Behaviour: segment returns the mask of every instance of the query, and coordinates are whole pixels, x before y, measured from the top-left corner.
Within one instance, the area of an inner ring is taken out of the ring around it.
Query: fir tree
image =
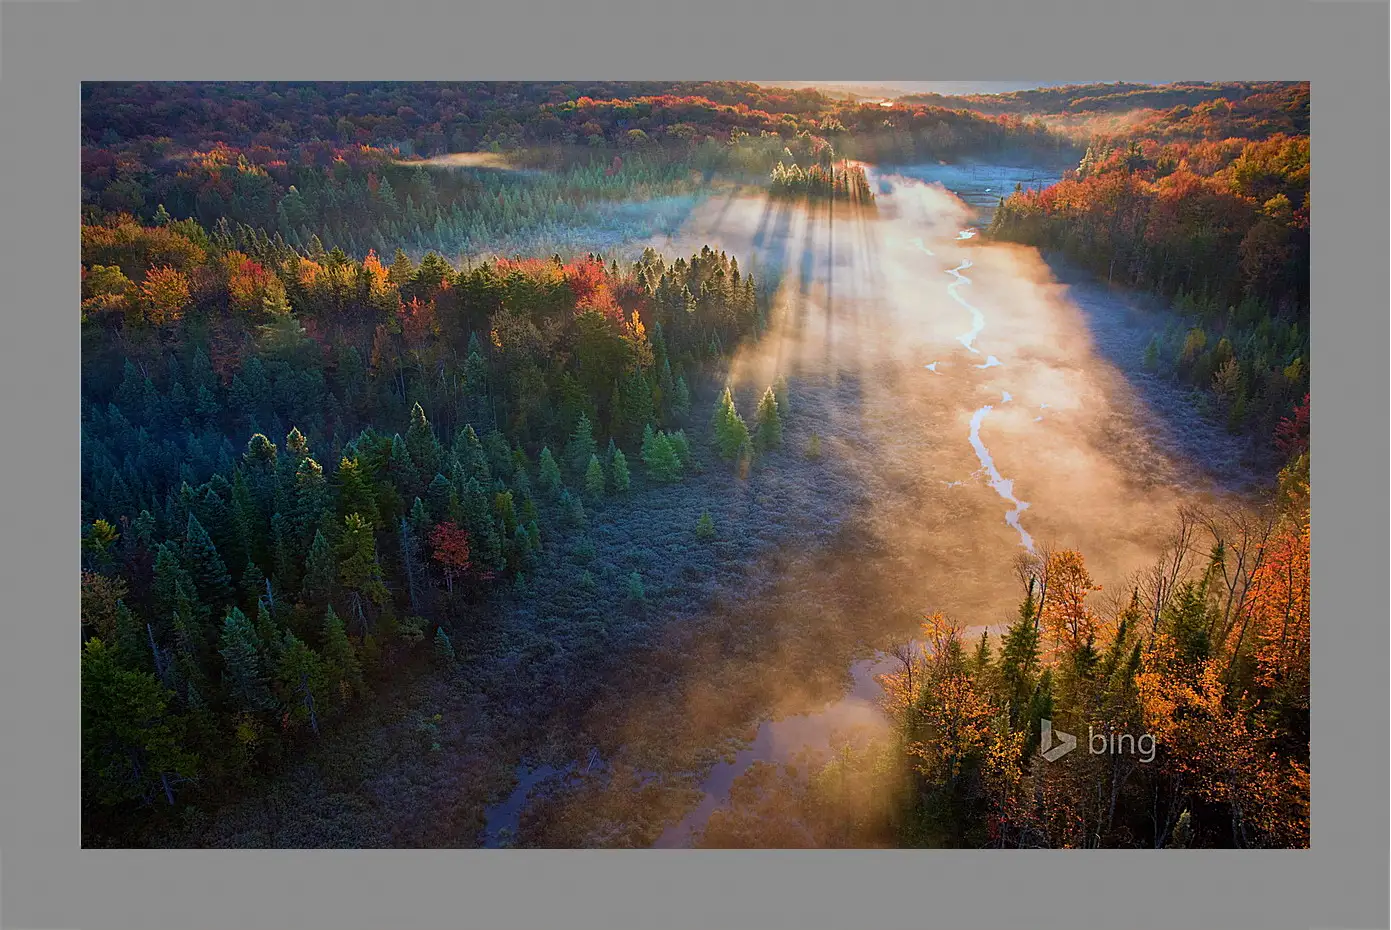
[[[694,464],[690,444],[683,430],[677,430],[666,435],[672,450],[676,455],[683,471],[692,471]]]
[[[332,597],[337,577],[337,567],[333,551],[323,531],[316,531],[304,565],[303,594],[313,604],[323,605],[329,603]]]
[[[653,437],[643,454],[643,460],[653,480],[664,483],[669,483],[679,480],[681,476],[681,464],[666,435],[659,431]]]
[[[677,376],[673,393],[672,410],[678,417],[683,418],[689,415],[691,407],[691,397],[689,389],[683,376]]]
[[[705,509],[702,513],[696,524],[696,537],[702,540],[706,540],[713,539],[716,534],[716,530],[713,518],[709,511]]]
[[[1011,722],[1016,726],[1020,723],[1033,691],[1040,658],[1040,630],[1037,617],[1037,608],[1031,583],[1025,600],[1021,605],[1018,617],[1011,624],[1004,638],[998,669],[999,680],[1006,700],[1010,702]]]
[[[548,447],[544,447],[540,453],[538,482],[544,491],[552,495],[558,495],[563,488],[563,481],[557,464]]]
[[[341,459],[337,475],[338,491],[338,512],[340,517],[346,517],[354,514],[358,515],[371,526],[375,527],[380,519],[376,497],[359,455],[350,458],[345,456]]]
[[[762,451],[768,451],[780,445],[782,441],[782,423],[778,404],[773,390],[770,386],[762,396],[757,409],[757,446]]]
[[[775,381],[772,387],[774,392],[777,406],[779,413],[783,416],[787,416],[790,410],[789,401],[789,388],[786,376],[780,375]]]
[[[229,699],[241,710],[254,712],[269,710],[274,704],[264,675],[258,637],[249,620],[239,609],[233,608],[225,618],[219,641],[219,652],[223,661],[223,684]]]
[[[629,490],[631,482],[630,474],[625,456],[621,450],[615,449],[612,460],[611,473],[612,489],[617,493],[623,493]]]
[[[343,622],[330,606],[326,613],[323,631],[323,658],[330,683],[359,696],[363,695],[366,689],[359,660],[346,632]]]
[[[151,674],[123,669],[101,639],[90,639],[83,647],[81,670],[82,771],[94,801],[111,804],[129,801],[152,801],[158,797],[171,806],[175,803],[174,787],[197,774],[197,757],[178,748],[182,734],[176,718],[168,712],[170,694]]]
[[[322,702],[328,689],[328,679],[321,656],[291,632],[286,630],[282,639],[276,673],[276,681],[280,702],[286,710],[289,722],[299,725],[308,724],[315,735],[319,734],[320,715],[323,710]]]
[[[438,441],[421,405],[417,402],[411,409],[410,422],[405,439],[406,447],[415,466],[422,474],[434,474],[442,467],[442,450]]]
[[[746,425],[735,406],[730,389],[726,387],[717,403],[712,420],[712,427],[718,452],[726,461],[737,459],[749,439],[749,433]]]
[[[604,474],[597,455],[592,453],[589,458],[589,462],[584,477],[584,486],[587,497],[592,501],[596,501],[603,497],[605,486]]]
[[[234,589],[226,567],[211,539],[195,515],[189,514],[182,562],[190,575],[203,602],[211,607],[220,608],[234,598]]]
[[[456,654],[450,639],[441,626],[437,628],[434,638],[434,655],[437,662],[446,667],[453,667],[456,661]]]
[[[388,601],[388,593],[384,584],[381,566],[377,561],[374,535],[370,526],[357,514],[351,514],[345,520],[344,531],[338,550],[340,580],[349,593],[358,628],[367,633],[369,626],[366,607],[369,603],[380,607]]]
[[[584,477],[590,462],[597,452],[597,446],[593,434],[591,424],[587,416],[581,414],[566,447],[565,454],[571,474],[578,479]]]

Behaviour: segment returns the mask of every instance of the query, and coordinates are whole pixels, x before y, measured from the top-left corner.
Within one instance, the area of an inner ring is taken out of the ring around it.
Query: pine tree
[[[773,390],[770,386],[762,396],[757,409],[757,446],[760,451],[768,451],[780,445],[782,441],[782,423],[777,401]]]
[[[377,561],[374,535],[370,526],[356,513],[345,518],[344,531],[338,550],[340,580],[349,593],[355,619],[362,633],[370,629],[366,608],[369,603],[381,607],[388,602],[388,593],[384,585],[382,569]]]
[[[666,435],[672,450],[676,455],[683,471],[692,471],[694,465],[689,442],[683,430],[677,430]]]
[[[563,481],[557,464],[548,447],[544,447],[540,453],[539,468],[539,484],[544,491],[552,495],[558,495],[563,488]]]
[[[297,427],[293,427],[287,435],[285,446],[287,454],[297,463],[310,455],[308,441]]]
[[[330,603],[337,578],[337,566],[332,549],[323,531],[316,531],[304,565],[303,594],[309,602],[318,605]]]
[[[438,627],[434,639],[434,655],[437,662],[446,667],[453,667],[456,661],[456,654],[450,639],[442,627]]]
[[[712,418],[712,429],[719,454],[726,460],[733,460],[740,455],[743,448],[749,440],[749,433],[746,425],[735,406],[730,389],[726,387],[721,395]]]
[[[653,480],[664,483],[669,483],[679,480],[681,476],[681,464],[666,435],[659,431],[646,446],[643,456],[643,460]]]
[[[562,489],[558,499],[558,504],[568,526],[578,529],[586,526],[587,516],[582,501],[578,495],[571,495],[568,489]]]
[[[405,439],[406,447],[414,464],[421,474],[433,474],[440,470],[443,456],[442,449],[420,403],[415,403],[411,409],[410,422]]]
[[[306,456],[299,463],[294,479],[295,495],[293,510],[293,523],[296,536],[300,541],[308,541],[322,519],[329,503],[329,491],[322,467],[311,457]]]
[[[615,449],[612,460],[611,477],[613,490],[617,493],[623,493],[629,490],[631,482],[630,474],[625,456],[621,450]]]
[[[713,518],[709,511],[705,509],[702,513],[696,524],[696,537],[703,540],[713,539],[716,534],[716,530]]]
[[[689,415],[691,407],[691,397],[689,389],[683,376],[678,376],[673,391],[672,410],[678,417],[683,418]]]
[[[361,666],[355,651],[347,635],[343,622],[330,606],[326,613],[323,631],[323,656],[327,675],[331,684],[360,697],[366,692]]]
[[[299,578],[298,554],[301,550],[289,521],[282,514],[277,512],[271,517],[271,540],[273,575],[276,586],[283,590],[295,590]]]
[[[182,735],[177,719],[167,711],[171,695],[151,674],[123,669],[101,639],[90,639],[83,647],[81,670],[82,772],[94,801],[111,804],[137,800],[149,802],[160,796],[171,807],[175,802],[174,787],[197,774],[198,759],[178,746]]]
[[[195,515],[189,514],[182,562],[190,575],[203,602],[212,608],[220,608],[234,599],[234,589],[228,571],[211,539]]]
[[[341,518],[356,514],[374,528],[380,521],[380,516],[375,495],[360,456],[355,455],[351,458],[345,456],[341,459],[337,475],[338,493],[338,513]]]
[[[790,412],[789,397],[789,388],[787,379],[785,375],[780,375],[775,381],[772,387],[775,397],[778,409],[781,415],[786,416]]]
[[[1040,631],[1032,584],[1030,584],[1026,599],[1021,605],[1018,617],[1008,628],[1001,651],[998,673],[1004,698],[1010,703],[1011,722],[1017,726],[1033,692],[1040,658]]]
[[[630,574],[627,581],[627,594],[630,600],[639,603],[645,601],[645,591],[642,580],[641,575],[635,571]]]
[[[259,640],[249,620],[239,609],[233,608],[225,618],[219,641],[219,653],[223,660],[223,684],[229,699],[241,710],[254,712],[269,710],[274,704],[263,671]]]
[[[280,702],[286,710],[289,722],[299,725],[307,723],[315,734],[319,734],[320,713],[324,710],[322,703],[328,688],[328,679],[321,657],[291,631],[285,631],[282,640],[276,674],[276,681]]]
[[[589,461],[584,477],[584,483],[585,493],[591,501],[597,501],[603,497],[605,488],[605,478],[597,454],[590,454]]]
[[[592,427],[588,417],[581,414],[566,447],[565,454],[571,474],[578,479],[583,478],[590,462],[597,452],[597,445],[593,436]]]

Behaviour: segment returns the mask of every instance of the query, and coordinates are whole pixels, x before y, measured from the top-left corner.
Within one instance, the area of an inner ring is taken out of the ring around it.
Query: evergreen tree
[[[691,407],[691,397],[689,389],[683,376],[677,376],[673,392],[672,409],[678,418],[683,418],[689,415]]]
[[[406,447],[414,464],[421,474],[434,474],[441,469],[443,454],[442,449],[432,427],[426,418],[422,405],[416,402],[411,409],[410,422],[405,439]]]
[[[293,510],[293,522],[295,534],[298,540],[307,541],[311,539],[329,504],[329,491],[322,467],[311,457],[306,456],[299,462],[294,479],[295,495]]]
[[[683,471],[692,471],[694,464],[689,442],[683,430],[678,430],[668,434],[667,438],[672,450],[676,454]]]
[[[1004,639],[998,669],[998,676],[1005,700],[1009,702],[1011,723],[1018,726],[1033,693],[1040,659],[1040,630],[1037,617],[1037,607],[1033,594],[1033,586],[1031,583],[1026,598],[1021,605],[1018,617],[1010,625]]]
[[[591,459],[596,455],[597,447],[588,416],[581,414],[567,445],[565,453],[569,469],[576,479],[582,479],[585,475]]]
[[[705,509],[702,513],[696,524],[696,532],[697,538],[704,540],[713,539],[716,534],[716,530],[713,518],[709,511]]]
[[[377,560],[374,535],[370,526],[357,514],[351,514],[345,520],[343,535],[338,548],[339,571],[342,584],[349,593],[353,614],[360,630],[365,633],[370,627],[367,610],[369,604],[381,607],[388,602],[388,594],[383,581],[383,572]]]
[[[635,571],[628,576],[627,585],[627,593],[630,600],[639,603],[645,601],[645,591],[642,580],[641,575]]]
[[[303,594],[313,604],[323,605],[329,603],[332,597],[337,577],[337,567],[333,551],[323,531],[316,531],[304,565]]]
[[[666,435],[658,431],[644,450],[643,459],[653,480],[663,483],[678,481],[681,476],[681,464]]]
[[[780,445],[782,441],[782,423],[778,405],[773,389],[769,387],[762,396],[757,409],[757,446],[762,451],[770,450]]]
[[[362,671],[356,652],[348,638],[343,622],[330,606],[326,613],[323,631],[323,656],[326,672],[331,685],[360,696],[366,692]]]
[[[274,585],[283,590],[294,590],[299,580],[298,554],[301,550],[289,521],[281,514],[277,512],[271,518],[271,542]]]
[[[82,772],[86,790],[95,801],[111,804],[137,800],[149,802],[160,796],[171,807],[175,802],[174,788],[182,781],[197,775],[197,757],[180,749],[181,728],[177,719],[168,710],[170,694],[151,674],[123,669],[100,639],[93,638],[84,645],[81,666]]]
[[[626,458],[621,450],[615,449],[612,460],[611,473],[612,489],[617,493],[624,493],[630,489],[631,480]]]
[[[328,679],[321,657],[291,631],[284,631],[276,671],[276,682],[280,702],[285,709],[290,723],[297,725],[308,724],[314,733],[318,736],[320,716],[328,689]]]
[[[563,488],[563,481],[557,464],[548,447],[544,447],[540,453],[539,468],[539,484],[544,491],[552,495],[560,493]]]
[[[584,477],[584,483],[585,493],[591,501],[596,501],[603,497],[605,486],[605,478],[597,454],[590,454],[589,461]]]
[[[345,518],[354,514],[358,515],[373,528],[381,521],[375,494],[369,478],[359,456],[355,455],[350,458],[345,456],[341,459],[337,475],[338,491],[338,516]]]
[[[242,610],[233,608],[225,618],[219,641],[219,653],[223,660],[223,682],[228,698],[241,710],[255,712],[269,710],[274,704],[263,671],[260,646],[256,632]]]
[[[434,655],[437,662],[446,667],[453,667],[456,661],[456,654],[450,639],[442,627],[438,627],[434,639]]]
[[[712,420],[712,427],[718,452],[726,460],[733,460],[738,457],[749,440],[749,432],[746,425],[735,406],[730,389],[726,387],[717,403]]]
[[[234,589],[228,571],[211,539],[195,515],[189,514],[181,564],[185,566],[203,602],[210,607],[220,608],[234,599]]]

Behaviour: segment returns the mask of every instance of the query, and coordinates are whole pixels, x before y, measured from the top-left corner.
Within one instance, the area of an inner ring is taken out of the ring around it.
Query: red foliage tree
[[[466,574],[471,566],[471,551],[467,532],[452,522],[447,521],[437,525],[430,534],[430,542],[434,560],[440,564],[444,571],[449,592],[453,593],[454,576]]]
[[[1307,452],[1309,447],[1309,418],[1310,414],[1309,395],[1307,392],[1301,404],[1296,406],[1293,417],[1284,417],[1277,425],[1275,437],[1277,446],[1283,453],[1292,458]]]

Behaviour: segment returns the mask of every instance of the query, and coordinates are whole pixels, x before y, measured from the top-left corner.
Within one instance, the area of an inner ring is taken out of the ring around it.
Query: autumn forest
[[[845,90],[718,82],[88,83],[82,87],[80,656],[85,847],[835,847],[1066,848],[1307,847],[1310,838],[1310,151],[1308,83],[1075,84],[999,95],[863,97]]]

